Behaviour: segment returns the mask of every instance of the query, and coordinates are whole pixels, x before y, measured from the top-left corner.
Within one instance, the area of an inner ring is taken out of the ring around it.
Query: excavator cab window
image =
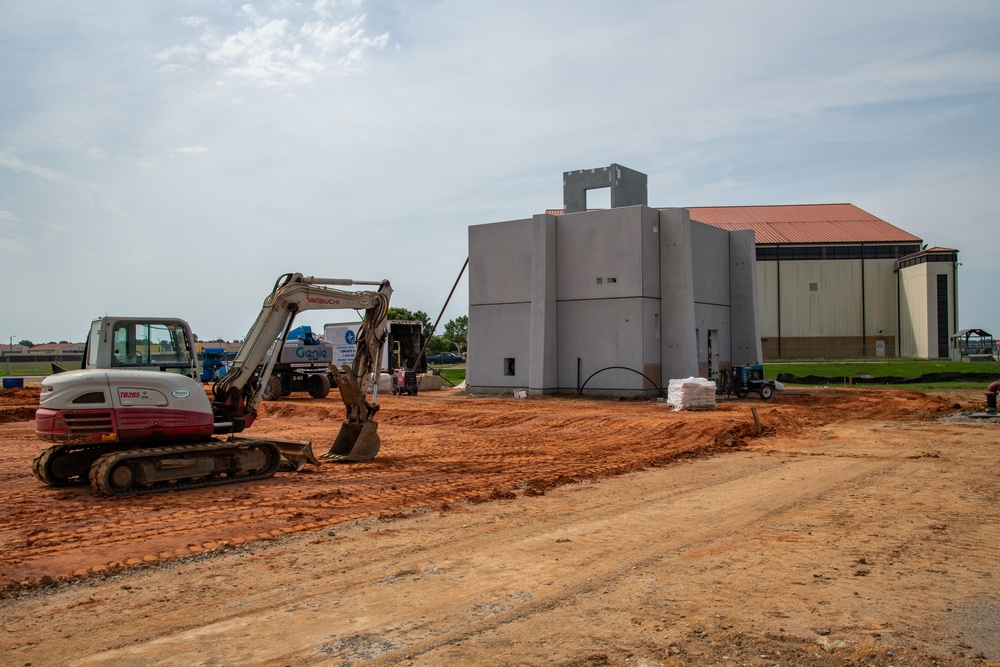
[[[140,368],[154,368],[161,371],[171,371],[185,373],[192,367],[193,354],[183,328],[171,323],[125,322],[117,322],[112,335],[114,343],[112,365],[117,367]]]
[[[86,347],[87,351],[86,368],[98,368],[100,347],[99,340],[101,328],[101,320],[95,320],[91,325],[91,329]]]

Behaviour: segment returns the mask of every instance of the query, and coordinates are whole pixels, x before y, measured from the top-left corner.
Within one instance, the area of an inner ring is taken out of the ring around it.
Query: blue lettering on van
[[[329,350],[325,348],[298,347],[295,352],[295,356],[299,358],[323,360],[329,358]]]

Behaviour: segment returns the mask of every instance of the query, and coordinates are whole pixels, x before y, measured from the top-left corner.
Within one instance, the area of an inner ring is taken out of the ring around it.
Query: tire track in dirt
[[[429,538],[416,550],[381,537],[378,560],[350,559],[342,564],[350,572],[362,567],[363,572],[332,583],[294,580],[284,596],[269,592],[243,601],[237,613],[215,614],[198,627],[199,647],[188,654],[192,628],[178,628],[175,632],[88,657],[81,664],[115,664],[199,660],[240,642],[243,635],[257,637],[252,662],[326,664],[350,660],[359,642],[368,644],[365,665],[396,664],[405,656],[435,664],[443,650],[453,651],[502,630],[516,635],[521,627],[546,623],[546,616],[604,589],[620,587],[640,574],[663,571],[667,562],[685,560],[804,503],[814,504],[838,484],[862,479],[891,463],[848,459],[803,459],[790,466],[810,479],[791,494],[778,483],[789,466],[769,460],[711,482],[693,480],[673,488],[643,488],[643,497],[594,506],[563,508],[540,518],[527,516],[513,526],[470,525],[468,538],[453,540]],[[335,614],[338,607],[353,607],[353,600],[365,607],[350,609],[358,615],[339,636],[332,636],[324,629],[283,634],[284,612],[292,606],[315,609],[319,616]],[[721,514],[712,499],[735,493],[742,512]],[[613,528],[622,524],[649,527],[624,536]],[[479,572],[478,587],[466,583],[466,573]],[[575,493],[560,493],[560,503],[573,502]],[[448,600],[447,605],[422,605],[424,600]],[[699,470],[715,467],[705,461],[697,463]],[[390,604],[392,599],[407,600],[403,606]],[[439,632],[440,627],[457,628],[451,632]]]

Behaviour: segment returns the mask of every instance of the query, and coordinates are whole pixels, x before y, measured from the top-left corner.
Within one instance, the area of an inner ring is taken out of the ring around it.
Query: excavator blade
[[[322,455],[323,458],[347,461],[367,461],[373,459],[380,449],[380,438],[377,433],[377,422],[367,421],[360,423],[355,423],[344,421],[336,439],[327,453]]]
[[[292,441],[277,441],[282,458],[279,470],[284,471],[291,471],[298,472],[304,469],[307,464],[319,466],[320,462],[313,453],[310,440],[299,443]]]
[[[319,467],[320,462],[312,451],[311,441],[288,440],[268,438],[251,438],[240,436],[234,436],[229,439],[235,441],[250,441],[259,440],[273,443],[277,446],[281,455],[281,459],[278,470],[285,472],[298,472],[303,470],[308,463]]]

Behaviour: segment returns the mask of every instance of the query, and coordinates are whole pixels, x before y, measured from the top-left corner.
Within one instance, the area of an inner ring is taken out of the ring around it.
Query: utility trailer
[[[764,378],[763,364],[749,364],[751,365],[734,366],[720,374],[720,383],[717,393],[745,398],[751,391],[758,393],[762,400],[770,400],[776,388],[775,382]]]

